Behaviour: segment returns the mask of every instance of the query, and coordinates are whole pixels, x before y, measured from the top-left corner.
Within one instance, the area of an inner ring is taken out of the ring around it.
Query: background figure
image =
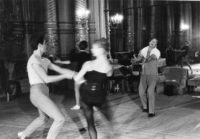
[[[189,68],[191,72],[192,75],[193,71],[190,64],[189,54],[190,48],[190,42],[189,41],[185,41],[185,44],[180,50],[182,53],[179,59],[178,58],[178,62],[181,66],[182,68],[185,63]]]
[[[194,54],[194,63],[200,63],[200,51],[196,51]]]
[[[166,64],[169,66],[171,66],[175,64],[175,59],[174,55],[175,55],[173,48],[171,44],[169,44],[169,45],[166,49]]]
[[[153,38],[149,43],[149,46],[145,47],[140,51],[139,55],[135,60],[135,62],[142,61],[143,61],[142,71],[140,80],[139,89],[139,94],[143,107],[143,112],[148,112],[148,117],[151,117],[155,116],[155,87],[157,82],[158,74],[158,62],[157,62],[160,56],[160,51],[156,48],[157,46],[157,39]],[[147,95],[146,93],[147,91]]]
[[[74,53],[73,57],[71,59],[72,62],[76,62],[76,69],[74,69],[78,72],[79,72],[82,66],[86,61],[91,60],[91,54],[88,53],[87,48],[88,50],[88,45],[87,41],[81,41],[78,46],[79,51],[76,53]],[[74,86],[75,94],[76,105],[71,108],[72,110],[76,110],[80,109],[80,94],[79,89],[80,91],[80,85],[75,82]]]
[[[65,79],[72,79],[72,78],[75,73],[73,71],[61,68],[57,66],[52,63],[48,59],[43,57],[43,55],[48,52],[47,51],[46,37],[42,36],[33,36],[33,40],[32,40],[35,44],[31,45],[33,46],[33,50],[35,50],[28,60],[27,67],[29,82],[31,87],[30,88],[30,99],[33,105],[37,108],[39,113],[39,117],[37,118],[29,124],[27,128],[21,132],[18,133],[18,137],[21,139],[24,139],[28,137],[36,130],[45,123],[45,119],[47,119],[47,116],[53,119],[54,120],[52,126],[51,126],[47,135],[46,139],[55,139],[63,125],[65,121],[64,115],[61,112],[54,102],[50,99],[49,94],[49,88],[47,87],[47,83],[59,81]],[[49,69],[53,70],[63,75],[51,75],[53,76],[47,75],[48,68]]]
[[[93,108],[93,106],[101,108],[100,109],[100,110],[107,120],[110,121],[111,119],[110,115],[110,111],[108,109],[106,98],[107,83],[108,77],[106,76],[111,76],[112,74],[112,67],[108,58],[107,57],[108,44],[106,39],[102,39],[95,41],[92,46],[91,51],[95,59],[90,61],[85,62],[83,66],[80,71],[75,78],[75,81],[80,84],[82,83],[80,90],[81,94],[81,105],[83,109],[85,118],[86,118],[87,122],[90,139],[97,139],[97,132],[95,126],[93,114],[94,113]]]
[[[2,96],[7,94],[5,94],[6,92],[6,84],[8,81],[7,82],[8,78],[7,80],[8,77],[6,76],[7,74],[6,73],[6,69],[4,63],[4,61],[2,60],[0,60],[0,97],[2,97]]]

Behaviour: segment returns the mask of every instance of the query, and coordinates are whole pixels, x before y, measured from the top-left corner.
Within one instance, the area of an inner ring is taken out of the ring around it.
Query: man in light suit
[[[158,77],[158,60],[160,56],[160,52],[157,48],[157,42],[158,42],[156,38],[154,38],[149,42],[149,46],[144,47],[140,52],[137,58],[134,59],[135,62],[142,61],[142,69],[139,87],[139,94],[142,104],[143,108],[143,112],[148,112],[148,117],[154,117],[155,115],[155,89]]]

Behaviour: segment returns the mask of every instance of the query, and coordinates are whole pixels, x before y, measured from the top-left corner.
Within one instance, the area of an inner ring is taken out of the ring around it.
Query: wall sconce
[[[181,23],[180,28],[181,31],[185,31],[189,29],[189,25],[184,23]]]
[[[80,24],[82,29],[83,28],[88,29],[88,20],[90,12],[88,9],[80,8],[82,9],[78,9],[76,12],[76,16],[78,20],[77,21],[79,22],[79,26]]]
[[[91,12],[87,9],[81,8],[83,9],[80,9],[76,11],[76,16],[77,14],[78,19],[83,20],[89,19],[88,18],[90,13]]]
[[[117,13],[117,14],[114,15],[110,17],[110,22],[112,27],[116,27],[120,24],[121,24],[124,18],[123,15]]]

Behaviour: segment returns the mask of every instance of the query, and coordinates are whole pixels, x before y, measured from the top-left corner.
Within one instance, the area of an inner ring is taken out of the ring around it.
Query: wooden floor
[[[136,94],[118,94],[109,96],[112,112],[113,110],[114,130],[114,134],[111,139],[200,139],[200,99],[193,98],[189,95],[175,96],[166,96],[162,94],[157,94],[156,109],[156,116],[152,118],[148,118],[146,113],[143,113],[140,108],[141,106],[140,100]],[[0,106],[0,139],[17,139],[17,132],[25,128],[37,115],[37,111],[30,103],[28,95],[24,95],[8,103],[1,99]],[[52,98],[60,108],[65,115],[66,119],[66,122],[59,135],[57,139],[88,139],[87,131],[85,132],[80,132],[79,129],[86,127],[86,123],[81,111],[71,111],[70,108],[74,103],[74,99],[71,97],[67,97],[63,95],[52,95]],[[99,139],[106,139],[109,132],[110,131],[105,121],[99,111],[95,111],[95,123],[97,128],[98,134]],[[52,120],[50,120],[46,125],[46,126],[39,129],[31,137],[31,139],[45,139],[47,132]]]

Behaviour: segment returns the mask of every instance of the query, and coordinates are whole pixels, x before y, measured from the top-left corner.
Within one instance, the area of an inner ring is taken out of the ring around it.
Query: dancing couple
[[[34,52],[30,57],[28,61],[27,66],[28,75],[30,86],[30,100],[33,105],[38,109],[39,116],[34,120],[22,131],[17,134],[20,139],[25,139],[29,137],[33,132],[46,123],[46,119],[49,117],[54,120],[48,132],[46,139],[56,139],[59,132],[63,126],[65,122],[65,118],[61,111],[51,99],[49,96],[49,89],[47,85],[49,83],[59,81],[65,79],[75,79],[76,83],[81,84],[81,89],[80,87],[81,95],[81,102],[83,109],[87,122],[90,139],[97,139],[97,134],[94,123],[93,112],[93,106],[99,107],[101,111],[109,121],[110,119],[109,110],[108,110],[106,98],[106,84],[107,76],[110,76],[112,73],[112,67],[107,58],[107,51],[108,45],[106,39],[101,39],[96,41],[92,46],[91,52],[96,58],[93,60],[86,62],[85,63],[78,74],[74,71],[67,69],[62,68],[52,63],[48,59],[43,57],[44,54],[48,52],[47,40],[47,36],[35,36],[33,41],[34,45],[32,45]],[[54,70],[61,75],[48,75],[47,73],[48,69]]]

